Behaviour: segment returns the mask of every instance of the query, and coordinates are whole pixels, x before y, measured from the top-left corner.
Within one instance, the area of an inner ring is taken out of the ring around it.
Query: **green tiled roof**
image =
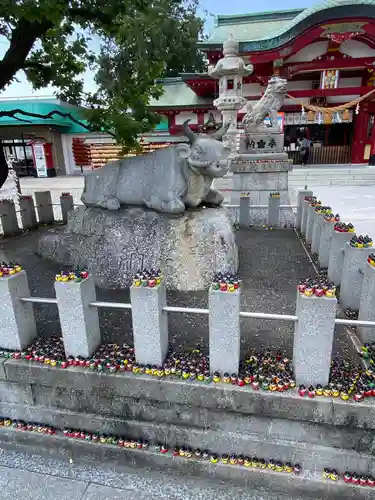
[[[170,78],[159,82],[163,84],[164,93],[158,100],[154,99],[151,100],[149,106],[152,108],[172,108],[176,107],[180,108],[184,107],[212,105],[212,99],[198,97],[188,85],[180,78]]]
[[[268,12],[253,15],[233,16],[219,16],[216,27],[208,40],[198,43],[203,48],[220,48],[223,43],[230,33],[240,42],[240,50],[244,52],[270,50],[286,44],[305,30],[319,23],[323,23],[333,19],[343,19],[365,17],[375,17],[375,0],[325,0],[308,9],[303,10]]]
[[[208,44],[222,43],[227,40],[230,34],[239,42],[245,42],[251,40],[256,40],[269,37],[280,30],[296,17],[303,12],[303,9],[275,12],[265,12],[254,14],[218,16],[217,23],[208,39],[205,43]]]

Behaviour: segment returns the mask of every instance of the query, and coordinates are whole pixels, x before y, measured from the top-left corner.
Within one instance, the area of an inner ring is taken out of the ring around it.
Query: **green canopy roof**
[[[203,49],[220,49],[224,41],[228,39],[229,33],[240,42],[240,52],[246,52],[268,50],[274,49],[287,43],[304,31],[317,24],[326,22],[333,19],[343,19],[366,17],[375,17],[375,0],[325,0],[308,9],[302,10],[276,11],[237,16],[218,16],[216,25],[210,37],[198,45]]]
[[[196,95],[193,91],[182,79],[183,78],[169,78],[158,82],[162,83],[164,92],[159,100],[153,99],[150,102],[149,106],[152,108],[178,108],[199,106],[212,106],[212,98],[203,98]]]
[[[0,111],[7,111],[20,110],[24,112],[46,115],[53,111],[58,111],[64,114],[71,114],[73,118],[85,124],[87,123],[83,117],[84,108],[71,105],[57,99],[40,98],[30,99],[24,99],[12,99],[0,100]],[[75,133],[87,132],[87,129],[75,123],[67,117],[60,116],[55,113],[51,118],[43,119],[45,118],[32,117],[16,113],[16,117],[6,116],[0,117],[0,126],[14,126],[37,125],[46,125],[64,128],[64,132]]]

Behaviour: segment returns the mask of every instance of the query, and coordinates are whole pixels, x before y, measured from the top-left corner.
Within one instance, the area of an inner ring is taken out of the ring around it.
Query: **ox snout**
[[[214,162],[208,167],[204,170],[206,170],[205,174],[209,176],[214,178],[219,177],[223,177],[229,170],[229,162],[226,158],[222,160],[218,160]]]

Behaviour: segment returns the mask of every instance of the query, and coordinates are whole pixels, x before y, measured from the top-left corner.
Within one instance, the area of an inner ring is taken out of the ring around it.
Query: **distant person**
[[[301,163],[303,166],[308,164],[309,156],[310,154],[311,142],[305,135],[300,141],[300,157]]]

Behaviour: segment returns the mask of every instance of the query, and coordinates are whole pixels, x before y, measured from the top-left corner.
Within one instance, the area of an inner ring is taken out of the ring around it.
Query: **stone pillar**
[[[168,321],[167,314],[163,309],[166,305],[166,291],[164,281],[154,287],[131,286],[130,290],[132,310],[132,315],[135,355],[137,363],[144,365],[154,365],[161,366],[164,362],[168,349]]]
[[[239,224],[241,228],[248,229],[249,227],[249,216],[250,198],[248,193],[241,193],[240,200],[239,220]]]
[[[68,219],[68,212],[74,210],[74,205],[73,196],[70,194],[66,195],[62,195],[60,196],[60,200],[62,215],[62,219],[65,224],[67,223]]]
[[[7,349],[18,350],[22,350],[26,347],[33,341],[37,333],[32,303],[23,303],[19,298],[30,297],[29,289],[26,272],[22,271],[16,274],[0,278],[0,347]]]
[[[51,191],[46,191],[40,192],[36,191],[35,194],[36,206],[39,220],[39,224],[49,224],[54,222],[53,205],[52,207]]]
[[[11,201],[7,200],[0,200],[0,217],[4,236],[13,236],[18,234],[21,232],[19,227],[15,208],[15,204]]]
[[[304,236],[306,235],[307,223],[307,219],[310,201],[306,200],[303,200],[302,211],[301,228],[301,232]]]
[[[86,358],[91,356],[101,343],[98,312],[97,308],[88,306],[90,303],[96,301],[96,292],[93,278],[91,276],[79,282],[72,281],[66,282],[55,282],[55,290],[65,351],[67,356],[81,356]]]
[[[349,243],[345,243],[345,251],[341,284],[340,293],[340,301],[341,305],[344,310],[348,308],[352,310],[358,310],[360,306],[360,301],[363,278],[363,272],[368,256],[373,252],[373,248],[361,248],[351,247]]]
[[[327,221],[323,219],[321,223],[321,228],[320,243],[318,251],[319,257],[319,266],[322,268],[327,268],[329,263],[331,243],[334,227],[335,222]]]
[[[360,301],[359,320],[362,321],[375,321],[375,268],[367,262],[364,267],[364,274]],[[370,343],[375,342],[375,327],[367,327],[359,326],[357,329],[358,335],[363,343]]]
[[[306,243],[311,245],[312,241],[313,230],[315,213],[315,207],[313,207],[309,205],[307,211],[306,232],[305,236],[306,242]]]
[[[35,207],[34,202],[32,196],[28,197],[21,197],[19,200],[20,212],[22,223],[23,229],[34,229],[38,227],[38,223],[36,217]]]
[[[332,349],[333,345],[337,299],[324,297],[307,297],[297,292],[297,309],[296,313],[298,320],[295,325],[293,355],[293,369],[297,385],[303,385],[307,386],[320,384],[324,386],[328,384],[330,370]]]
[[[328,268],[328,277],[336,286],[341,285],[342,274],[343,270],[344,260],[344,252],[346,243],[350,241],[353,236],[355,236],[355,233],[344,232],[340,232],[333,230],[331,242],[329,259]]]
[[[295,225],[296,229],[302,232],[302,225],[303,209],[304,205],[305,197],[309,196],[313,196],[313,192],[310,190],[305,189],[301,189],[299,190],[298,191],[298,202],[296,218],[296,223]]]
[[[311,249],[311,253],[313,253],[318,254],[320,243],[321,231],[322,227],[322,223],[324,219],[324,214],[322,214],[315,212],[314,217],[312,236]]]
[[[272,197],[270,196],[268,200],[268,214],[267,223],[268,227],[279,227],[280,225],[280,197]]]
[[[215,290],[211,287],[209,291],[209,348],[210,370],[212,374],[216,371],[221,373],[238,374],[240,357],[240,291],[238,289],[233,292]]]

